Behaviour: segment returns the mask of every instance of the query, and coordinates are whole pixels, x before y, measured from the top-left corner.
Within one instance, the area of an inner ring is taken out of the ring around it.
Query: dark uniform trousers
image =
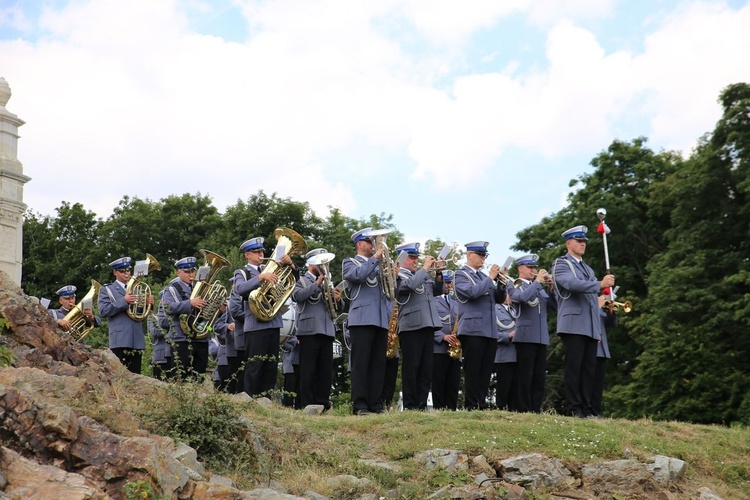
[[[269,328],[247,332],[246,341],[246,349],[247,359],[244,377],[244,391],[251,396],[261,395],[275,389],[279,357],[280,328]]]
[[[483,410],[488,408],[487,399],[490,381],[494,366],[494,360],[497,349],[497,338],[462,335],[460,339],[464,357],[464,378],[465,410]]]
[[[381,398],[384,410],[389,410],[393,400],[398,376],[398,370],[400,358],[397,355],[392,358],[386,358],[385,374],[382,394]]]
[[[208,342],[181,341],[175,343],[179,365],[177,368],[180,380],[192,379],[196,381],[201,381],[201,377],[205,374],[207,369],[209,356]]]
[[[333,337],[321,334],[303,335],[298,337],[299,343],[300,391],[300,405],[302,409],[311,404],[324,405],[325,409],[330,409],[330,397],[333,375],[332,367],[333,359]]]
[[[110,349],[127,369],[132,373],[141,374],[142,354],[144,350],[129,348],[110,348]]]
[[[514,342],[517,356],[517,383],[516,406],[518,412],[540,412],[544,398],[544,394],[546,378],[546,345],[534,343]]]
[[[434,334],[435,328],[428,327],[416,330],[404,331],[399,334],[399,340],[402,356],[402,369],[403,407],[407,410],[425,410],[432,378]]]
[[[445,409],[456,410],[458,402],[458,394],[460,387],[460,380],[461,364],[460,360],[451,358],[447,353],[435,353],[433,356],[433,372],[432,387],[433,409]]]
[[[582,335],[559,333],[565,349],[564,393],[568,406],[568,410],[573,416],[584,417],[591,415],[591,397],[596,367],[596,357],[598,341],[590,337]]]
[[[352,358],[351,362],[352,366],[351,382],[353,407],[354,412],[362,410],[379,413],[383,411],[382,393],[385,374],[387,339],[387,329],[375,326],[350,326],[351,354]]]

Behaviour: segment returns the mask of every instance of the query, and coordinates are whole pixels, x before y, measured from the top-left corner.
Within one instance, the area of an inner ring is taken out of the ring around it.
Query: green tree
[[[748,208],[750,182],[748,177],[750,136],[750,86],[744,83],[729,86],[722,93],[720,99],[724,112],[713,133],[703,139],[684,167],[669,177],[664,205],[675,207],[671,212],[671,227],[666,233],[669,248],[648,263],[649,295],[640,306],[644,312],[633,322],[633,332],[644,349],[630,384],[620,389],[617,394],[628,417],[649,416],[660,419],[675,419],[704,423],[750,422],[750,337],[746,334],[750,323],[750,255],[747,238],[750,222]]]
[[[23,270],[22,285],[28,294],[42,297],[53,298],[56,290],[65,285],[74,285],[84,294],[89,290],[92,278],[98,280],[100,271],[101,248],[99,236],[100,221],[93,212],[85,210],[80,203],[71,204],[63,201],[61,206],[56,209],[57,217],[45,216],[28,211],[24,221],[23,250]]]

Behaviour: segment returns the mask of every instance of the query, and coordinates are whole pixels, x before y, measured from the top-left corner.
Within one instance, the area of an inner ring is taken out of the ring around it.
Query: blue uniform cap
[[[536,254],[529,254],[518,258],[515,260],[518,265],[523,265],[537,267],[538,263],[539,256]]]
[[[56,293],[58,296],[63,297],[75,296],[77,289],[75,286],[71,285],[68,285],[61,287]]]
[[[467,251],[482,252],[487,253],[487,248],[490,242],[484,241],[475,241],[464,244]]]
[[[196,263],[197,259],[194,257],[186,257],[176,261],[174,265],[178,269],[188,270],[196,268]]]
[[[583,225],[579,225],[571,228],[562,233],[562,236],[566,242],[568,239],[574,239],[582,241],[587,241],[588,239],[586,235],[587,231],[587,227]]]
[[[240,245],[240,249],[244,252],[255,250],[263,247],[264,239],[263,237],[254,237],[244,242]]]
[[[398,255],[402,252],[406,252],[409,255],[419,255],[420,242],[415,242],[413,243],[408,243],[400,245],[396,249]]]
[[[443,280],[445,282],[452,282],[454,277],[454,272],[449,270],[446,270],[442,272]]]
[[[116,270],[128,268],[130,267],[130,263],[132,259],[129,257],[122,257],[120,258],[115,260],[109,263],[109,266]]]
[[[366,228],[360,229],[360,230],[352,234],[351,239],[352,237],[352,242],[356,244],[359,240],[367,239],[369,234],[372,230],[372,227],[368,227]]]

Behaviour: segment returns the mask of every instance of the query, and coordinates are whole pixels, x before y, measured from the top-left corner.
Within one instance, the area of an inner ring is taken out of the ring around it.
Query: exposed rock
[[[417,462],[424,464],[429,468],[436,468],[445,469],[451,471],[468,470],[468,455],[457,450],[435,449],[415,453],[414,458]]]
[[[389,470],[395,473],[399,473],[401,469],[398,465],[386,462],[373,459],[359,459],[358,462],[362,464],[370,466],[384,469]]]
[[[706,487],[700,487],[698,490],[700,500],[723,500],[723,498],[715,493],[710,488]]]
[[[0,468],[3,472],[5,483],[3,491],[12,498],[55,498],[68,500],[87,499],[105,499],[110,498],[107,493],[82,475],[65,471],[55,466],[42,465],[25,458],[10,449],[3,447],[0,451]]]
[[[245,499],[280,500],[291,500],[305,498],[283,493],[281,493],[269,488],[264,488],[262,489],[256,489],[244,492],[240,498]],[[202,498],[209,498],[213,499],[213,497],[209,496],[204,497],[195,495],[195,499]]]
[[[303,410],[304,415],[320,415],[325,411],[325,407],[324,405],[314,404],[309,404],[311,405],[307,405]]]
[[[205,467],[197,460],[197,451],[184,443],[179,442],[175,446],[175,450],[172,454],[172,457],[178,460],[186,470],[193,480],[201,480],[206,473]],[[191,476],[191,472],[195,473]]]
[[[501,462],[501,474],[503,479],[509,483],[531,488],[533,490],[543,487],[551,488],[552,487],[565,489],[577,484],[576,480],[559,459],[546,457],[540,454],[530,454],[509,458]]]
[[[582,470],[583,485],[598,493],[629,495],[635,492],[654,491],[656,490],[651,474],[644,465],[635,460],[618,460],[585,465]]]
[[[671,482],[675,481],[683,475],[688,465],[682,460],[661,455],[657,455],[649,458],[652,463],[646,465],[646,469],[653,474],[654,480],[660,485],[665,486]]]
[[[493,478],[497,476],[495,469],[488,463],[486,457],[483,455],[479,455],[471,459],[471,470],[483,473],[489,478]]]

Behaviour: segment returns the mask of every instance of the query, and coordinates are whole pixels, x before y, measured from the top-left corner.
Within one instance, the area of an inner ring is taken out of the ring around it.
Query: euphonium
[[[456,340],[454,344],[450,345],[448,351],[448,355],[453,359],[457,360],[461,359],[462,353],[462,346],[460,341],[457,336],[458,324],[458,318],[457,316],[450,335],[454,336]]]
[[[395,271],[395,267],[390,254],[390,250],[386,243],[387,236],[393,230],[383,229],[371,231],[367,236],[371,239],[376,250],[379,246],[383,246],[384,250],[379,260],[379,273],[381,285],[384,294],[388,300],[394,300],[397,286]]]
[[[388,359],[393,359],[396,355],[399,347],[398,326],[398,303],[394,301],[391,315],[389,321],[387,336],[387,344],[386,355]]]
[[[277,314],[286,301],[293,292],[296,282],[292,266],[282,264],[274,260],[269,260],[263,272],[272,272],[280,279],[275,283],[264,281],[260,287],[249,293],[248,304],[255,317],[262,321],[271,321]],[[277,241],[277,246],[272,255],[280,261],[282,255],[277,255],[278,249],[283,247],[284,254],[291,256],[306,253],[307,245],[303,237],[296,232],[288,228],[280,227],[275,230],[274,235]]]
[[[90,302],[92,309],[98,300],[99,291],[101,286],[99,282],[92,280],[91,288],[78,304],[65,315],[64,319],[70,323],[70,329],[67,331],[76,342],[81,342],[91,331],[96,325],[87,319],[83,313],[83,307],[85,302]]]
[[[335,258],[335,254],[331,253],[323,253],[312,257],[308,260],[308,264],[317,266],[320,272],[323,276],[322,293],[330,315],[333,320],[337,319],[340,313],[340,307],[334,296],[334,292],[335,288],[331,279],[329,264]]]
[[[148,304],[148,297],[151,297],[151,290],[149,285],[141,280],[152,271],[161,269],[159,262],[151,255],[146,252],[146,260],[136,262],[135,275],[131,277],[126,286],[126,294],[136,295],[136,301],[128,306],[127,314],[132,320],[140,322],[146,319],[151,314],[152,304]],[[138,269],[141,263],[145,263],[147,270],[141,273]]]
[[[194,339],[203,339],[210,335],[214,323],[228,295],[226,287],[218,280],[214,280],[215,276],[221,269],[230,265],[229,261],[216,253],[203,249],[199,251],[205,257],[205,266],[209,267],[208,275],[204,279],[195,281],[190,298],[201,298],[208,303],[202,308],[193,308],[189,315],[180,315],[180,325],[184,333]]]

